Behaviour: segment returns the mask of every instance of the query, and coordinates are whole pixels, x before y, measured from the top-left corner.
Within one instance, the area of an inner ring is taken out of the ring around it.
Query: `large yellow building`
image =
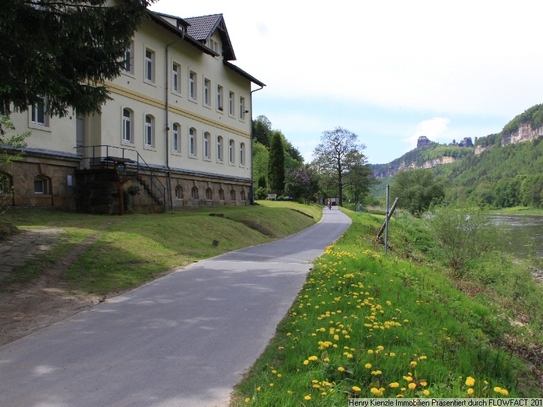
[[[64,117],[48,117],[44,103],[30,107],[28,112],[11,114],[18,133],[31,129],[23,160],[9,165],[5,170],[5,180],[0,188],[6,203],[18,206],[55,206],[94,212],[118,213],[117,188],[138,187],[141,192],[132,199],[136,210],[159,210],[170,207],[214,205],[244,205],[250,202],[252,190],[251,147],[251,110],[253,93],[266,85],[232,63],[235,55],[222,14],[183,19],[174,16],[148,11],[148,17],[142,23],[126,52],[124,69],[121,75],[107,85],[112,99],[102,106],[101,114],[79,117],[75,114]],[[6,194],[12,186],[13,195]]]

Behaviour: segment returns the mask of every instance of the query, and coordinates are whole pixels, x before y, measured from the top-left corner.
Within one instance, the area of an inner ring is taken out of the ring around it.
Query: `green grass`
[[[62,277],[74,292],[103,295],[133,288],[173,270],[199,260],[248,246],[265,243],[293,234],[314,224],[322,215],[322,207],[291,203],[287,206],[265,204],[241,207],[231,206],[181,210],[163,214],[136,214],[121,216],[101,216],[39,210],[14,210],[2,215],[3,221],[10,222],[20,229],[59,228],[64,230],[59,242],[45,255],[21,269],[9,280],[2,281],[2,289],[8,289],[11,284],[27,282],[40,275],[43,270],[54,266],[57,261],[68,256],[83,245],[84,249],[63,272]]]
[[[404,218],[390,222],[392,251],[384,257],[382,248],[373,239],[382,219],[368,214],[346,212],[354,219],[351,228],[318,260],[289,312],[277,329],[276,335],[262,355],[235,390],[232,406],[343,406],[349,397],[498,397],[542,396],[532,364],[538,366],[523,349],[541,349],[543,342],[536,334],[527,339],[527,333],[537,328],[539,324],[517,327],[512,324],[506,305],[516,294],[504,292],[503,287],[511,282],[510,278],[524,278],[526,287],[521,288],[523,295],[532,290],[531,299],[543,297],[541,287],[507,263],[501,263],[499,274],[506,281],[495,286],[499,293],[476,276],[471,280],[454,280],[446,269],[431,260],[425,253],[431,243],[418,224],[420,220]],[[542,303],[531,302],[532,312],[542,314],[533,307]]]

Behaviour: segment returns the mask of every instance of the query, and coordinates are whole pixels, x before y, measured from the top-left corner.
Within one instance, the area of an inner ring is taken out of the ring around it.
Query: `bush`
[[[443,206],[436,207],[426,219],[425,223],[431,235],[436,241],[433,251],[438,257],[442,259],[460,276],[464,274],[466,265],[470,261],[499,249],[501,243],[498,227],[492,223],[486,213],[482,209],[458,208]]]

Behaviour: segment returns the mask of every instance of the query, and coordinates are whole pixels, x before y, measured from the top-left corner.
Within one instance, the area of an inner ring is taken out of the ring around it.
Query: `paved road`
[[[135,407],[182,407],[227,406],[233,387],[258,357],[274,334],[276,326],[288,310],[304,282],[312,260],[316,258],[348,228],[351,220],[336,208],[329,210],[325,207],[323,220],[319,224],[286,239],[229,253],[197,263],[14,342],[0,348],[0,407],[84,407],[88,406]]]

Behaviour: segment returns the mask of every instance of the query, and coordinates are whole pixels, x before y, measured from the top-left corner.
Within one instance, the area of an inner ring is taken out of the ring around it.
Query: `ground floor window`
[[[41,176],[34,178],[34,190],[35,194],[50,194],[50,181],[48,178]]]

